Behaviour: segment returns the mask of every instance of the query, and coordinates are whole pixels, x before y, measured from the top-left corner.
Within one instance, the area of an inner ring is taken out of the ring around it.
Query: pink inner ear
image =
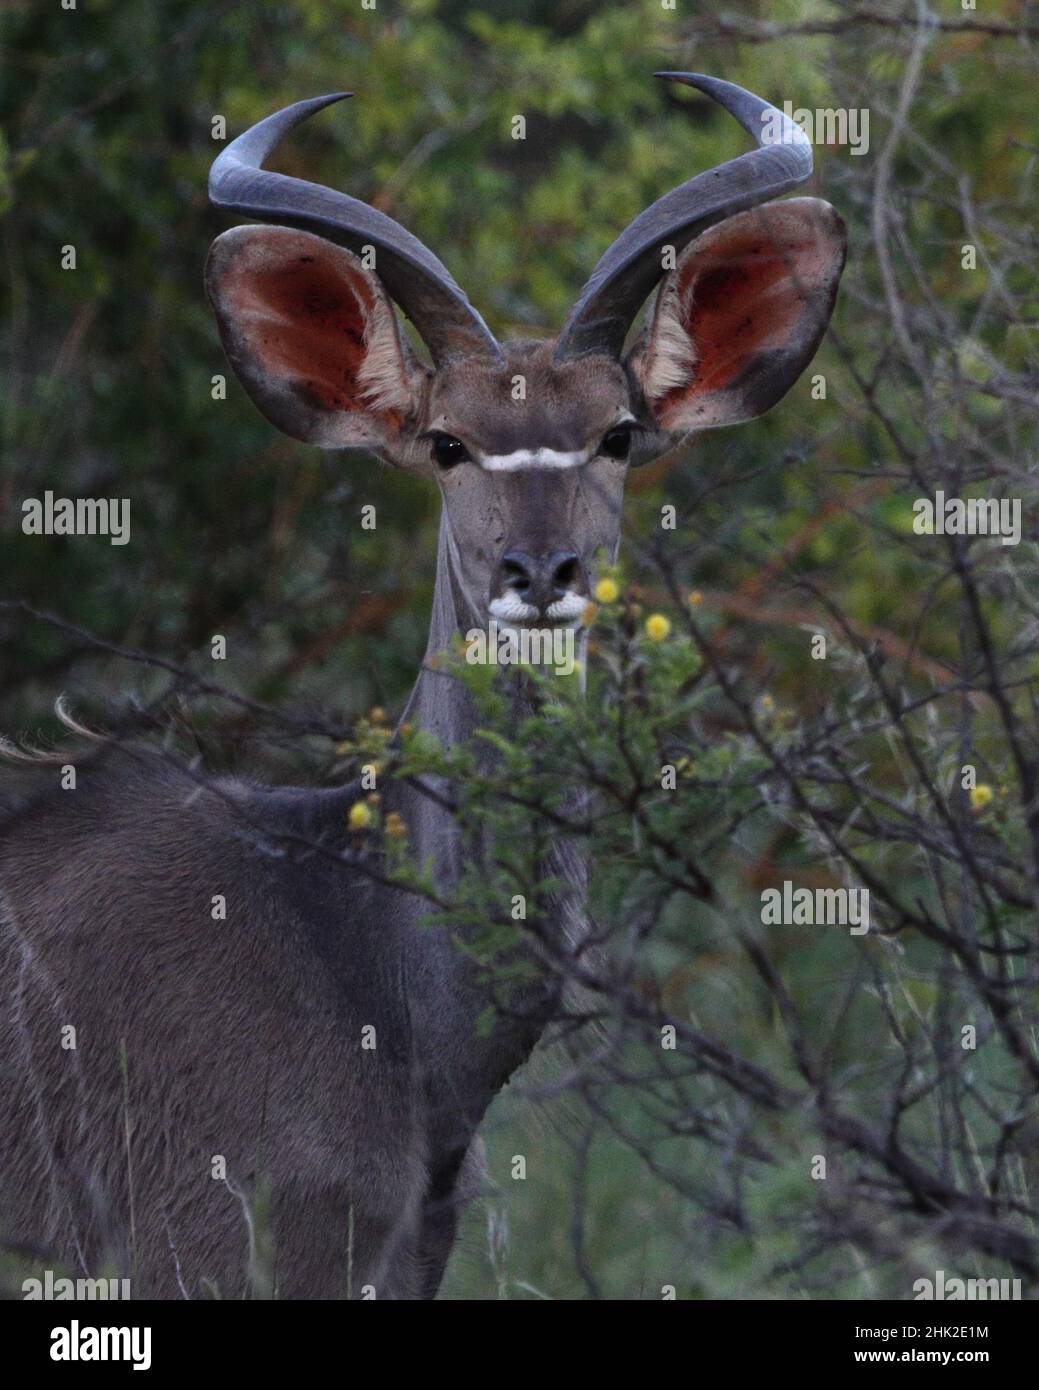
[[[784,347],[796,337],[805,307],[804,290],[815,282],[819,269],[811,263],[819,256],[811,239],[769,238],[760,226],[733,231],[714,247],[701,249],[681,270],[676,303],[682,306],[682,326],[691,339],[695,355],[694,380],[667,390],[658,402],[658,415],[666,425],[669,408],[688,403],[699,395],[720,392],[731,386],[759,353]]]
[[[364,334],[374,295],[362,276],[347,277],[340,266],[333,266],[310,254],[299,254],[270,264],[241,266],[233,275],[225,293],[230,314],[236,320],[258,366],[273,377],[289,381],[310,405],[325,411],[359,412],[367,409],[358,379],[365,354]]]

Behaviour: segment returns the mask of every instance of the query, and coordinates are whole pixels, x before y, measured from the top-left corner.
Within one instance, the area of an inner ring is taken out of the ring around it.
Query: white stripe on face
[[[562,469],[580,466],[588,461],[592,451],[588,449],[567,452],[544,448],[533,450],[519,450],[503,455],[485,455],[480,460],[480,466],[489,471],[513,471],[538,468],[553,469]]]

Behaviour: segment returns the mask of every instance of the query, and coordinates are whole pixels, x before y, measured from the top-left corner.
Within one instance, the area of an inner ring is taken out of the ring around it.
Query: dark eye
[[[465,447],[458,439],[446,434],[435,434],[431,442],[431,456],[438,466],[444,469],[448,469],[464,461],[468,460],[469,456]]]
[[[601,443],[599,451],[601,455],[616,459],[626,458],[630,450],[632,429],[630,424],[624,423],[611,428],[604,437]]]

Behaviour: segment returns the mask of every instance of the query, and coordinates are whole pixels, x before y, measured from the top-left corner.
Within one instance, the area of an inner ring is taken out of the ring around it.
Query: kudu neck
[[[434,735],[448,748],[469,740],[475,726],[476,714],[472,701],[464,687],[455,677],[438,667],[438,660],[452,650],[456,636],[479,626],[481,621],[472,598],[465,594],[452,563],[452,541],[446,516],[442,516],[439,531],[436,576],[430,625],[423,665],[406,706],[403,719]]]
[[[542,973],[524,989],[524,998],[509,998],[509,1013],[489,1035],[480,1033],[479,1020],[494,999],[483,973],[458,943],[466,929],[418,926],[422,910],[415,904],[416,923],[407,937],[409,1004],[422,1055],[428,1063],[431,1100],[448,1131],[476,1123],[505,1080],[528,1057],[552,1008],[553,983]],[[478,724],[478,712],[463,682],[439,667],[435,658],[452,650],[457,635],[486,624],[486,617],[475,609],[479,598],[468,599],[457,580],[446,517],[441,520],[434,601],[425,659],[402,719],[433,735],[447,748],[468,742]],[[433,862],[442,892],[450,898],[466,863],[473,864],[473,853],[494,855],[489,836],[480,849],[464,844],[450,807],[451,789],[444,781],[427,782],[435,797],[415,788],[405,789],[404,813],[411,832],[412,850],[418,863]],[[583,867],[576,864],[544,866],[547,873],[564,874],[576,890],[558,904],[560,930],[572,935],[576,899],[583,881]],[[522,698],[515,714],[523,718]],[[490,749],[479,758],[494,756]]]

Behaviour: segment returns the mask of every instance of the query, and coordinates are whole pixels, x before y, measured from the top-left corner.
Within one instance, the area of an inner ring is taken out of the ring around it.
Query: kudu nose
[[[536,557],[519,550],[511,550],[503,556],[501,568],[503,587],[511,590],[525,602],[535,606],[543,613],[554,602],[577,589],[582,576],[580,560],[577,554],[571,551],[559,551]]]

